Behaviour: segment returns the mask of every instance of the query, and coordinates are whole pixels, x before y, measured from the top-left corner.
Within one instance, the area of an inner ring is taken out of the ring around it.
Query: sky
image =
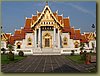
[[[96,27],[96,2],[66,2],[68,1],[63,2],[59,1],[61,2],[52,1],[50,2],[48,2],[49,7],[50,7],[52,12],[56,12],[58,9],[58,13],[59,15],[63,14],[64,19],[65,17],[69,17],[70,19],[70,24],[72,28],[74,26],[75,29],[80,29],[81,31],[81,33],[86,32],[92,32],[96,29],[94,29],[90,26],[93,24],[95,24]],[[2,12],[1,16],[2,14],[2,20],[1,18],[3,32],[7,33],[11,33],[13,34],[16,28],[17,29],[21,29],[19,28],[24,27],[25,21],[25,19],[26,17],[31,18],[33,13],[33,16],[34,14],[35,16],[37,11],[42,12],[44,7],[45,7],[46,3],[47,2],[42,1],[42,2],[37,1],[39,2],[31,2],[33,1],[29,2],[28,1],[26,2],[2,2],[1,9],[2,7],[1,14]]]

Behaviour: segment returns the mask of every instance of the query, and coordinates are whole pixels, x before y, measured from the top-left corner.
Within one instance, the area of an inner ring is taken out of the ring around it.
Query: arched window
[[[63,40],[63,45],[66,46],[68,45],[68,41],[67,37],[64,37]]]
[[[32,40],[30,36],[27,41],[28,43],[28,45],[32,45]]]
[[[79,43],[80,42],[76,41],[74,43],[75,48],[78,48],[79,47]]]

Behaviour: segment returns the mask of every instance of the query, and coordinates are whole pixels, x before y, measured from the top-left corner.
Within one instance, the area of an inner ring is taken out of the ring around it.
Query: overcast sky
[[[93,24],[97,25],[96,24],[96,2],[69,2],[65,1],[67,2],[48,2],[49,7],[51,8],[52,12],[55,12],[57,9],[60,16],[62,13],[64,17],[68,17],[69,15],[70,21],[71,26],[75,26],[73,27],[77,29],[80,28],[81,30],[81,32],[87,32],[94,31],[94,29],[90,26]],[[42,12],[43,9],[46,3],[47,2],[2,2],[2,19],[3,31],[6,33],[13,33],[15,29],[19,29],[24,26],[25,21],[25,17],[31,18],[33,13],[35,15],[36,15],[36,11]]]

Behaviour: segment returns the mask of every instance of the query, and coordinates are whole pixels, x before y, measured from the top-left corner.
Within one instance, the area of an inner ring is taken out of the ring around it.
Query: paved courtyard
[[[65,56],[50,56],[44,55],[46,56],[41,55],[43,56],[29,56],[26,58],[20,61],[15,63],[11,63],[6,65],[2,65],[1,67],[1,71],[4,72],[85,72],[88,70],[85,70],[85,68],[78,65],[74,63],[69,59],[65,58]]]

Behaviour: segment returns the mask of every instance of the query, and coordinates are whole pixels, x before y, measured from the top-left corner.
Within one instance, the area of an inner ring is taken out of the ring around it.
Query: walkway
[[[73,62],[68,59],[65,59],[65,56],[46,56],[48,55],[44,56],[43,55],[41,56],[29,56],[23,60],[22,60],[18,62],[5,65],[2,65],[1,67],[1,71],[4,72],[85,72],[87,71],[83,68],[79,66],[74,64]]]

